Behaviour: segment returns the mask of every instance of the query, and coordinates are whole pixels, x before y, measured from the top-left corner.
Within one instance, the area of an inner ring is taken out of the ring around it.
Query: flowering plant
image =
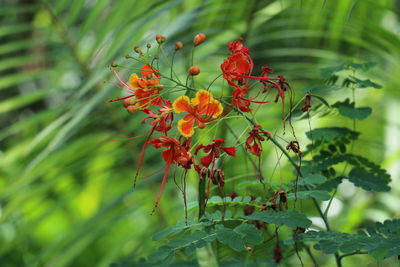
[[[172,59],[167,72],[160,69],[160,53],[164,55],[165,36],[156,35],[157,54],[153,55],[148,44],[146,53],[134,46],[135,55],[126,55],[126,59],[133,59],[140,64],[140,76],[133,72],[126,82],[118,72],[118,68],[126,67],[116,63],[111,64],[119,86],[127,90],[129,95],[109,101],[121,101],[128,112],[137,116],[144,112],[143,124],[148,124],[149,133],[143,143],[134,180],[141,178],[140,171],[148,145],[161,150],[161,157],[166,164],[153,211],[161,204],[163,190],[169,178],[177,174],[170,171],[172,166],[181,168],[185,186],[188,172],[195,172],[198,176],[198,201],[194,207],[199,211],[197,221],[189,220],[185,187],[183,193],[185,204],[185,223],[168,228],[154,236],[155,241],[169,236],[170,242],[148,257],[155,265],[159,262],[171,263],[180,250],[184,249],[188,255],[196,250],[198,263],[203,266],[217,266],[220,260],[213,244],[225,245],[232,250],[245,254],[253,254],[252,260],[275,264],[286,260],[295,254],[303,265],[300,253],[305,252],[316,263],[309,243],[317,243],[316,249],[328,253],[333,253],[336,262],[339,267],[343,258],[351,255],[382,252],[379,256],[388,257],[400,252],[399,246],[394,250],[383,250],[395,237],[382,235],[383,230],[378,224],[374,235],[353,235],[331,231],[327,216],[330,205],[336,193],[336,188],[344,178],[367,191],[387,191],[390,178],[386,172],[363,157],[346,151],[347,144],[352,147],[359,134],[355,127],[356,120],[365,119],[371,113],[369,109],[355,107],[355,99],[329,105],[325,99],[316,93],[319,87],[315,86],[302,91],[303,97],[293,106],[293,90],[283,75],[272,76],[273,70],[268,66],[261,66],[258,75],[249,49],[242,38],[228,43],[229,54],[222,59],[220,67],[221,75],[215,79],[205,79],[213,82],[207,87],[196,86],[195,77],[201,74],[201,69],[193,64],[194,51],[197,46],[206,44],[206,34],[200,33],[193,38],[191,65],[186,74],[185,82],[176,73],[173,66],[175,57],[184,47],[182,42],[175,43]],[[301,145],[290,122],[294,116],[310,118],[313,107],[320,108],[323,104],[328,109],[337,109],[340,114],[354,121],[354,128],[334,127],[311,129],[305,134],[312,142],[306,146]],[[257,195],[245,196],[232,192],[228,197],[225,191],[225,184],[231,179],[226,174],[225,162],[233,164],[242,157],[249,159],[254,168],[254,174],[245,176],[254,178],[249,185],[261,186],[262,190]],[[281,102],[281,119],[284,130],[288,120],[291,131],[291,141],[263,128],[255,116],[258,110],[272,104],[268,100],[270,92],[277,92],[272,102]],[[280,152],[276,166],[280,166],[280,158],[284,155],[295,171],[290,178],[277,184],[265,179],[262,160],[266,147]],[[364,70],[371,65],[348,62],[336,67],[324,70],[329,86],[337,86],[339,72]],[[325,230],[315,231],[302,206],[307,200],[311,202],[325,224]],[[354,90],[365,87],[380,87],[375,83],[357,78],[351,74],[341,86]],[[226,122],[231,118],[242,118],[247,125],[244,131],[238,135]],[[207,133],[206,129],[213,129],[224,124],[221,136],[216,135],[211,142],[203,144],[201,137]],[[219,77],[228,84],[225,88],[218,90],[213,84]],[[365,245],[365,241],[377,237],[379,245],[373,247]],[[341,176],[336,174],[337,163],[345,163]],[[328,207],[323,212],[318,201],[329,201]],[[326,241],[335,239],[334,248],[325,245]],[[233,141],[225,137],[228,130],[235,137]],[[174,97],[174,90],[185,94]],[[206,259],[202,259],[202,251],[208,253]],[[400,223],[394,220],[387,223],[391,225]],[[284,141],[287,145],[282,145],[277,138]],[[354,169],[348,170],[348,165],[353,165]],[[256,250],[266,252],[257,255]],[[353,240],[351,247],[347,240]],[[239,157],[239,149],[244,151]]]

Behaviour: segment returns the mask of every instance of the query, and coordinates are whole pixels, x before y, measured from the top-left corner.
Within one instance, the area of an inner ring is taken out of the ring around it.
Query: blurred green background
[[[362,75],[383,85],[383,90],[368,89],[357,93],[357,105],[373,107],[373,113],[369,120],[357,123],[357,129],[363,133],[354,150],[387,168],[392,176],[392,192],[383,194],[373,194],[357,190],[348,182],[340,186],[330,217],[334,230],[354,232],[365,223],[399,217],[400,191],[400,95],[399,91],[400,63],[400,1],[390,0],[298,0],[262,1],[216,0],[212,1],[76,0],[41,1],[37,0],[0,0],[0,266],[108,266],[112,263],[135,260],[146,256],[161,244],[151,241],[152,234],[182,219],[184,215],[181,192],[169,181],[157,212],[150,216],[161,178],[159,174],[139,182],[135,190],[131,190],[139,152],[143,140],[108,142],[114,139],[127,138],[148,132],[140,123],[142,116],[128,114],[119,103],[107,103],[109,98],[122,96],[123,92],[115,83],[108,65],[113,61],[140,67],[132,61],[126,61],[123,56],[136,45],[155,44],[154,36],[161,33],[169,39],[165,49],[172,52],[175,41],[182,41],[186,46],[176,60],[177,72],[185,75],[190,54],[189,44],[197,32],[207,33],[207,41],[196,51],[195,62],[203,70],[198,79],[199,84],[207,84],[219,74],[219,65],[227,54],[226,44],[243,36],[257,66],[267,65],[286,76],[299,97],[302,88],[321,82],[318,69],[351,60],[378,62],[376,69]],[[280,128],[280,105],[271,105],[258,113],[260,122],[272,131]],[[148,149],[143,167],[144,173],[151,173],[163,166],[158,150]],[[351,126],[351,122],[334,114],[328,119],[312,117],[312,127],[334,124]],[[251,194],[247,189],[235,189],[235,181],[229,182],[229,178],[247,173],[239,162],[226,176],[228,190],[236,190],[241,194]],[[266,154],[262,167],[269,176],[276,161],[275,149],[265,146]],[[196,200],[197,175],[189,174],[188,201]],[[376,266],[376,262],[367,256],[345,258],[344,265],[362,261],[368,266]],[[339,90],[323,96],[331,101],[351,96],[349,91]],[[300,140],[305,140],[304,132],[309,129],[305,120],[294,124]],[[333,261],[333,257],[315,253],[328,267]],[[298,261],[287,261],[287,266],[297,266]],[[310,208],[309,215],[317,214]],[[235,122],[240,129],[242,122]],[[315,218],[315,227],[320,226]]]

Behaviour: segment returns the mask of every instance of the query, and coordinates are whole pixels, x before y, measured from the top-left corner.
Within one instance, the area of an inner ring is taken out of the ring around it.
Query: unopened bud
[[[139,46],[135,46],[134,49],[135,52],[137,53],[141,53],[141,50]]]
[[[122,103],[125,108],[126,108],[131,105],[134,105],[135,102],[134,99],[130,98],[126,98],[128,99],[124,99]]]
[[[128,58],[129,60],[130,56],[129,54],[125,54],[124,56],[127,60]]]
[[[151,44],[149,42],[146,46],[147,48],[151,48]]]
[[[159,59],[159,55],[155,55],[154,58],[154,59],[158,60]]]
[[[189,73],[191,76],[195,76],[199,74],[200,72],[200,68],[196,66],[193,66],[189,68]]]
[[[129,114],[130,113],[134,113],[138,111],[138,108],[134,105],[130,105],[126,108]]]
[[[156,40],[158,44],[161,44],[165,42],[166,40],[166,38],[164,36],[160,35],[156,35]]]
[[[197,33],[193,39],[193,42],[195,46],[197,46],[204,42],[206,39],[206,35],[203,33],[199,33],[198,35]]]
[[[112,62],[111,65],[111,67],[118,67],[118,64],[116,62]]]
[[[175,49],[176,51],[182,49],[183,47],[183,43],[179,41],[175,43]]]

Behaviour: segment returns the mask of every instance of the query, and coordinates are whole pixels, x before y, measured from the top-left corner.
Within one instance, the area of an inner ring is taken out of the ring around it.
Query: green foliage
[[[332,107],[337,108],[342,116],[352,119],[364,120],[365,119],[372,113],[372,109],[369,107],[363,107],[355,108],[355,104],[353,101],[351,104],[349,99],[344,100],[346,101],[340,102],[339,101],[332,105]]]
[[[306,233],[297,235],[302,241],[317,242],[315,248],[324,252],[330,254],[340,251],[344,253],[353,253],[351,252],[360,253],[367,252],[379,260],[400,254],[400,220],[388,220],[383,223],[375,223],[375,229],[369,228],[368,233],[360,232],[357,234],[351,234],[334,232],[330,231],[326,232],[322,231],[318,232],[314,231],[310,231]]]
[[[123,55],[132,51],[132,46],[155,42],[153,36],[159,33],[166,35],[168,40],[182,40],[185,45],[181,58],[191,58],[191,39],[194,33],[207,30],[207,44],[196,51],[195,59],[205,59],[200,66],[203,71],[196,83],[206,84],[204,73],[217,75],[227,41],[243,36],[250,47],[256,64],[270,63],[277,72],[284,72],[295,92],[310,84],[322,84],[317,75],[320,65],[327,66],[352,57],[378,61],[379,68],[371,69],[376,63],[355,63],[351,61],[321,71],[323,79],[330,80],[330,85],[307,86],[302,93],[312,91],[312,97],[325,104],[323,112],[329,114],[327,96],[341,100],[351,94],[349,88],[385,88],[357,98],[357,106],[371,105],[375,113],[356,127],[363,134],[361,138],[351,150],[352,135],[328,132],[331,140],[313,138],[313,144],[304,154],[302,170],[304,177],[298,177],[299,193],[311,190],[332,191],[345,179],[351,179],[358,186],[369,191],[367,198],[353,199],[345,204],[340,219],[330,218],[332,227],[337,230],[356,230],[373,218],[364,217],[376,208],[386,216],[399,216],[387,201],[382,201],[372,192],[387,191],[390,179],[387,173],[374,163],[385,161],[387,128],[392,123],[387,111],[389,100],[398,100],[399,42],[395,20],[395,1],[321,1],[317,0],[297,1],[132,1],[128,0],[18,1],[3,0],[0,12],[1,27],[0,62],[0,144],[0,261],[3,266],[108,266],[113,262],[127,262],[127,266],[148,254],[165,239],[198,231],[209,235],[204,229],[220,222],[223,212],[209,214],[208,221],[182,223],[155,235],[157,242],[152,242],[150,236],[156,231],[182,218],[182,202],[170,178],[157,214],[149,216],[161,177],[156,175],[143,181],[131,193],[132,177],[140,148],[138,140],[109,142],[111,140],[141,135],[148,131],[137,119],[106,102],[108,98],[120,96],[121,90],[116,87],[108,67],[112,59],[124,64]],[[248,205],[256,207],[267,202],[273,196],[269,184],[274,190],[288,185],[288,199],[294,197],[293,183],[282,184],[273,174],[276,152],[265,142],[262,169],[266,178],[274,180],[270,184],[250,183],[257,186],[239,187],[231,178],[242,173],[249,174],[253,168],[246,159],[236,161],[226,173],[226,189],[262,195],[262,199],[252,201],[241,196],[234,200],[210,199],[207,209],[222,209],[227,202],[226,218],[233,217],[231,210],[239,210]],[[275,265],[271,252],[275,242],[265,242],[255,250],[246,266]],[[253,113],[265,128],[273,130],[280,128],[280,106],[271,104],[268,110]],[[167,246],[159,258],[167,264],[174,260],[193,265],[197,263],[184,256]],[[226,251],[219,247],[221,266],[243,266],[243,261],[229,259],[239,253]],[[150,151],[142,169],[149,173],[159,169],[164,163]],[[317,122],[314,102],[310,112],[311,126],[317,128],[331,123],[328,116]],[[288,248],[284,255],[284,264],[298,266],[295,253]],[[293,178],[292,172],[286,170],[287,165],[283,160],[277,169],[282,169],[283,183]],[[188,183],[188,203],[197,198],[192,193],[197,181],[191,176]],[[356,222],[348,218],[357,204],[363,206]],[[302,201],[306,215],[313,213],[312,201]],[[389,255],[385,249],[371,252],[378,258]],[[303,249],[300,253],[306,267],[312,264]],[[227,220],[226,229],[236,229],[238,221]],[[176,60],[176,64],[184,74],[188,66]],[[173,50],[173,42],[164,47],[166,52]],[[192,248],[202,245],[202,241],[192,241]],[[303,149],[302,132],[296,131]],[[193,216],[195,207],[192,203],[188,217]],[[317,260],[325,260],[325,255],[315,254]],[[388,236],[384,226],[378,234]],[[243,124],[241,120],[234,128],[238,131]],[[388,249],[396,248],[396,244],[387,243]],[[247,177],[237,182],[245,186]],[[264,239],[271,238],[263,228]],[[215,86],[218,90],[224,87],[216,82]],[[392,193],[399,188],[394,182]],[[148,266],[140,261],[135,266]],[[342,77],[351,74],[344,83]],[[315,160],[311,162],[311,149]],[[375,240],[367,239],[373,245]]]
[[[331,197],[328,192],[329,191],[317,190],[310,190],[306,191],[298,191],[295,193],[290,193],[288,194],[288,198],[289,200],[302,199],[308,200],[313,198],[319,200],[326,201],[324,200],[329,200]]]
[[[243,217],[248,220],[257,220],[268,223],[274,224],[278,226],[282,226],[284,225],[294,229],[298,227],[302,227],[307,228],[311,225],[311,221],[303,214],[295,210],[276,211],[270,210],[266,210],[268,211],[263,211],[257,212],[249,216]]]
[[[369,172],[362,168],[358,167],[356,167],[351,170],[349,174],[349,178],[348,178],[350,182],[354,183],[354,185],[360,187],[365,190],[370,191],[381,192],[385,192],[390,190],[390,187],[388,185],[388,180],[382,178],[370,172]]]
[[[324,128],[317,128],[310,131],[306,132],[306,136],[310,139],[315,140],[322,140],[325,142],[333,141],[333,140],[341,138],[347,138],[351,140],[353,140],[357,138],[359,134],[360,133],[356,132],[344,127],[328,127]]]

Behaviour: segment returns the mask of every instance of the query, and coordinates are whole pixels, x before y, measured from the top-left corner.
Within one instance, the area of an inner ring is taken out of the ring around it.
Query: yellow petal
[[[138,84],[138,82],[139,78],[137,74],[134,73],[130,75],[128,82],[128,84],[131,88],[136,89],[139,87]]]
[[[178,121],[178,129],[182,136],[187,137],[191,137],[194,133],[194,119],[193,117],[188,120],[186,120],[182,119]]]

